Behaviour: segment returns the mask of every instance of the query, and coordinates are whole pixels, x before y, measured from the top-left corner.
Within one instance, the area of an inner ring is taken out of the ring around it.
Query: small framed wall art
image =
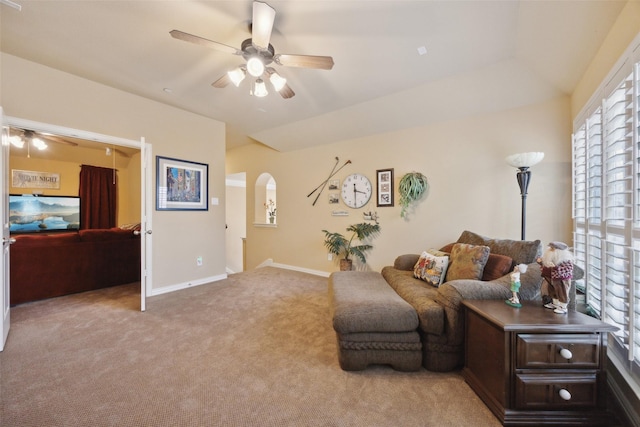
[[[392,168],[390,169],[385,169],[377,170],[376,176],[377,178],[377,207],[390,207],[394,206],[394,169]]]
[[[156,210],[208,210],[208,164],[187,161],[164,157],[156,156],[157,163],[156,167],[157,179]]]

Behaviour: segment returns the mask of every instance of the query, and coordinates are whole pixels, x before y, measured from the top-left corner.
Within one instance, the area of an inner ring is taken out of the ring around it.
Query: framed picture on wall
[[[385,169],[377,170],[376,177],[377,175],[377,206],[379,207],[394,206],[394,169]]]
[[[156,156],[156,210],[208,210],[208,164],[194,162],[158,156]]]

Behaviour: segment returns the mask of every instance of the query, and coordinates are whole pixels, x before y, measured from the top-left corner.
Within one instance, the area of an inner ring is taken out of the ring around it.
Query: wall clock
[[[341,195],[344,202],[348,207],[355,208],[360,208],[366,205],[370,200],[372,193],[372,187],[371,183],[367,177],[361,174],[356,173],[347,176],[343,182]]]

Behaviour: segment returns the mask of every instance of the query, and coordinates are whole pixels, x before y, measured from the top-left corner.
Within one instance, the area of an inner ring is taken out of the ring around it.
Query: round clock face
[[[344,202],[348,207],[355,208],[361,208],[369,202],[372,194],[372,188],[371,183],[367,177],[361,174],[355,173],[357,174],[352,174],[346,177],[343,183],[341,196]]]

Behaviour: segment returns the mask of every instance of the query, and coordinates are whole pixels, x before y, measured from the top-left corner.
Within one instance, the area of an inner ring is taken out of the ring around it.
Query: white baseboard
[[[222,275],[213,276],[191,281],[177,284],[169,286],[165,286],[152,290],[151,296],[155,296],[176,291],[206,284],[226,279],[228,277],[227,274],[220,274]]]
[[[310,269],[289,265],[277,263],[274,263],[272,259],[267,259],[255,268],[272,267],[301,272],[323,277],[329,277],[330,273],[322,271]]]

